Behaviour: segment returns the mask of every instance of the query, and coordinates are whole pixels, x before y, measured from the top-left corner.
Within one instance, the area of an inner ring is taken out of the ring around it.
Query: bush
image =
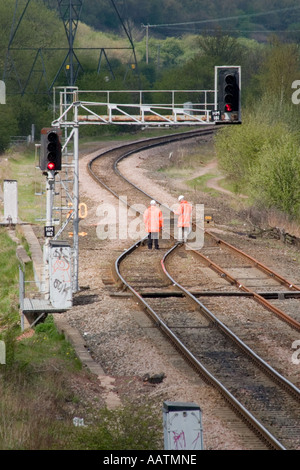
[[[298,144],[296,138],[292,135],[286,132],[278,141],[273,144],[270,143],[262,149],[258,163],[252,171],[250,178],[251,193],[256,204],[262,205],[268,208],[274,207],[295,218],[299,218],[300,200],[300,157]]]
[[[276,143],[286,131],[285,126],[280,124],[272,126],[250,118],[246,123],[238,127],[234,126],[225,128],[220,131],[215,139],[216,149],[220,167],[226,174],[230,180],[234,185],[236,192],[247,191],[249,188],[249,177],[258,161],[264,148]]]
[[[233,184],[236,192],[248,193],[256,206],[267,209],[274,208],[290,216],[295,219],[299,219],[300,197],[300,171],[299,146],[297,134],[289,131],[284,123],[270,124],[251,117],[247,122],[239,127],[233,126],[221,130],[216,137],[216,149],[220,166]]]
[[[83,450],[159,450],[162,445],[162,424],[149,405],[141,405],[137,406],[128,404],[125,408],[114,410],[103,409],[99,411],[98,419],[93,424],[86,427],[75,427],[69,436],[69,443],[65,446],[71,449]]]

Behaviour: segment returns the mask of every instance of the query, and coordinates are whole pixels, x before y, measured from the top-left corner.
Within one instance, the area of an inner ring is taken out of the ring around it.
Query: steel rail
[[[205,232],[213,239],[214,239],[217,244],[226,246],[228,248],[235,251],[235,252],[243,257],[248,259],[253,265],[268,274],[275,279],[277,279],[281,284],[286,286],[290,289],[293,289],[300,292],[300,286],[290,282],[279,274],[269,268],[265,265],[249,255],[235,247],[229,243],[217,237],[209,232]]]
[[[252,295],[258,303],[262,304],[266,308],[294,328],[300,331],[300,323],[289,315],[284,312],[266,299],[257,293],[243,285],[236,279],[220,267],[218,266],[200,253],[193,250],[213,267],[218,273],[222,273],[242,290]],[[300,287],[287,280],[257,260],[230,244],[204,230],[204,233],[213,239],[218,244],[222,244],[239,255],[249,260],[257,267],[266,273],[274,279],[277,279],[281,284],[286,285],[289,289],[293,289],[300,292]],[[136,150],[131,150],[118,158],[114,163],[114,168],[118,175],[138,190],[152,199],[153,197],[134,184],[119,171],[117,167],[120,161],[137,152]],[[150,144],[137,150],[139,151],[142,151],[153,146],[154,145]],[[212,129],[201,133],[201,135],[206,135],[215,131]],[[162,145],[159,143],[155,143],[155,146]],[[164,144],[170,143],[167,140]],[[160,206],[165,206],[160,202]],[[190,136],[185,137],[190,139]],[[177,140],[175,139],[171,141]]]
[[[195,137],[204,135],[208,135],[213,133],[217,130],[214,128],[200,129],[202,130],[181,132],[180,133],[162,137],[155,137],[136,141],[107,150],[100,154],[96,156],[88,162],[87,166],[90,173],[96,181],[100,182],[106,189],[119,199],[119,195],[110,188],[102,181],[100,180],[92,169],[92,166],[95,161],[104,156],[109,154],[113,150],[121,149],[125,149],[136,145],[136,148],[129,150],[125,153],[120,156],[114,163],[114,169],[117,174],[131,185],[137,189],[142,193],[151,199],[154,197],[148,194],[140,188],[135,185],[129,180],[120,173],[117,167],[118,163],[123,159],[128,157],[134,153],[142,151],[162,145],[165,145],[185,139],[189,139]]]
[[[232,283],[236,285],[242,290],[252,295],[258,303],[262,304],[266,308],[294,328],[300,331],[300,323],[289,315],[284,312],[266,299],[257,293],[243,285],[236,279],[220,267],[218,266],[200,253],[193,250],[213,267],[217,272],[225,275]],[[222,244],[231,250],[244,258],[248,259],[253,265],[269,275],[274,279],[276,279],[282,284],[296,291],[300,291],[300,287],[286,279],[257,260],[244,252],[235,247],[227,242],[204,230],[204,233],[213,239],[216,243],[220,245]],[[153,197],[134,184],[127,178],[123,175],[121,173],[117,167],[120,161],[137,152],[136,150],[131,150],[118,158],[114,163],[114,169],[117,174],[126,181],[145,195],[152,199]],[[153,146],[162,145],[158,142],[153,145],[149,142],[147,146],[138,149],[138,151],[142,151]],[[211,134],[217,129],[207,129],[206,131],[202,130],[201,135],[206,135]],[[192,133],[194,137],[195,132],[186,133],[185,138],[190,138]],[[179,134],[177,139],[171,141],[182,140],[182,134]],[[168,140],[163,143],[168,145],[169,141]],[[158,201],[162,207],[165,205]]]
[[[261,295],[250,289],[242,284],[225,270],[204,255],[198,251],[190,248],[190,250],[203,260],[207,265],[229,282],[233,285],[236,285],[239,289],[252,295],[257,302],[261,304],[270,311],[275,314],[281,319],[287,323],[292,327],[300,331],[300,323],[289,315],[282,311],[282,310],[275,306]],[[235,251],[235,246],[231,248]],[[242,255],[244,253],[239,250]],[[245,256],[247,257],[249,256],[245,253]]]
[[[173,284],[177,286],[184,294],[195,302],[200,308],[207,318],[217,326],[228,336],[257,364],[273,379],[275,379],[281,385],[295,398],[300,401],[300,390],[293,384],[280,374],[258,355],[240,339],[220,320],[192,294],[189,290],[185,288],[172,278],[165,265],[166,258],[174,251],[175,246],[166,252],[161,262],[162,269],[165,274]]]
[[[119,162],[133,154],[156,146],[165,145],[169,143],[184,139],[188,139],[199,135],[208,135],[213,133],[217,130],[214,128],[206,128],[199,131],[190,131],[165,137],[158,137],[146,139],[146,146],[143,141],[138,141],[116,148],[128,148],[135,144],[141,146],[124,153],[114,161],[113,167],[115,172],[129,184],[151,199],[153,197],[134,184],[119,171],[118,166]],[[196,253],[217,272],[225,276],[232,283],[238,286],[238,288],[252,295],[255,300],[288,324],[295,329],[300,331],[300,323],[267,300],[264,297],[243,285],[236,279],[232,277],[229,273],[197,251],[193,250]],[[249,260],[256,266],[265,271],[269,275],[278,280],[283,284],[294,290],[300,291],[300,287],[290,282],[261,263],[252,257],[216,236],[204,230],[204,233],[210,237],[218,244],[222,244],[239,255]],[[110,191],[115,197],[119,199],[119,195],[106,185],[96,176],[91,167],[94,161],[103,156],[108,154],[112,150],[108,150],[90,161],[88,165],[89,170],[93,177]],[[161,205],[165,207],[161,202],[157,201]],[[171,210],[167,208],[170,212],[172,214]]]
[[[189,350],[136,290],[125,280],[120,271],[120,266],[122,261],[140,246],[144,243],[147,237],[145,237],[137,242],[119,256],[115,262],[115,270],[119,278],[123,284],[137,299],[148,313],[156,325],[168,338],[173,344],[184,356],[188,361],[204,379],[214,386],[234,409],[262,439],[268,443],[268,445],[277,450],[286,450],[286,448],[248,411],[217,378],[212,375],[209,371]],[[240,340],[193,296],[172,278],[168,273],[164,265],[164,261],[169,254],[178,247],[175,245],[165,254],[161,264],[164,272],[174,284],[188,296],[194,300],[205,312],[211,321],[222,328],[231,338],[235,338],[235,342],[250,354],[251,353],[257,362],[262,361],[266,367],[270,367],[265,363]],[[300,398],[300,391],[290,384],[298,393]],[[274,370],[274,377],[280,375]],[[289,381],[283,378],[285,382]]]
[[[150,138],[145,141],[138,141],[116,148],[128,148],[135,144],[141,146],[124,153],[114,161],[113,167],[115,172],[129,184],[151,199],[153,197],[134,184],[119,171],[118,166],[119,162],[133,154],[157,146],[164,145],[184,139],[188,139],[200,135],[208,135],[213,133],[217,130],[215,128],[203,129],[199,131],[190,131],[165,137]],[[256,301],[294,328],[300,332],[300,323],[257,293],[243,285],[236,279],[220,267],[198,252],[197,253],[205,262],[209,262],[210,266],[214,268],[217,272],[222,274],[240,289],[252,295]],[[249,260],[256,266],[283,284],[296,291],[300,291],[300,287],[290,282],[261,263],[257,260],[235,247],[212,234],[204,230],[204,233],[210,237],[218,244],[222,244],[239,255]],[[93,158],[88,164],[88,168],[92,176],[98,181],[117,198],[120,196],[116,193],[97,177],[91,168],[94,161],[103,156],[108,154],[112,150],[108,150],[100,155]],[[160,205],[166,207],[159,200]]]
[[[253,415],[221,384],[185,346],[160,318],[157,314],[144,299],[124,278],[120,272],[120,265],[123,259],[135,250],[146,241],[147,237],[145,237],[138,242],[135,242],[131,247],[120,255],[115,263],[115,270],[120,280],[132,293],[149,313],[154,322],[167,336],[172,342],[176,348],[180,350],[197,371],[216,387],[231,405],[246,421],[272,448],[276,449],[285,450],[285,448]],[[219,320],[192,294],[172,278],[166,269],[165,264],[166,259],[177,247],[175,244],[164,256],[160,263],[165,274],[182,292],[196,303],[212,322],[225,332],[249,357],[282,386],[297,399],[300,400],[300,390],[271,367],[244,343]],[[118,158],[114,163],[114,169],[120,176],[134,187],[150,198],[152,197],[125,178],[117,168],[118,163],[123,159],[134,153],[156,146],[170,143],[182,139],[181,134],[177,134],[176,137],[170,136],[162,142],[160,138],[147,139],[147,144],[129,151]],[[93,162],[102,156],[112,151],[108,150],[100,155],[93,158],[88,164],[88,168],[92,176],[101,184],[119,199],[119,195],[98,178],[92,169]],[[184,138],[191,138],[201,134],[198,132],[187,132]],[[118,148],[131,147],[133,143],[118,147]],[[143,141],[136,141],[137,144],[145,142]]]

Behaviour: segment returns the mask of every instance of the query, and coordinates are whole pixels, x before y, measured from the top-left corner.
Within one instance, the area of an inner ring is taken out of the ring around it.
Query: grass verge
[[[132,450],[145,449],[152,450],[159,449],[161,445],[161,423],[156,414],[151,412],[151,405],[136,406],[132,403],[128,403],[118,410],[107,410],[101,394],[97,394],[97,378],[82,368],[73,348],[57,330],[52,315],[48,316],[45,322],[38,324],[34,330],[21,334],[18,307],[18,262],[15,252],[16,246],[3,227],[0,231],[0,323],[0,340],[5,344],[6,354],[6,364],[0,364],[0,450]],[[76,428],[72,420],[79,415],[87,425]],[[87,385],[92,387],[92,396],[86,396],[83,390]]]
[[[6,228],[0,228],[0,337],[1,345],[5,345],[5,364],[0,364],[0,450],[113,450],[160,449],[162,442],[162,423],[156,413],[152,413],[150,405],[139,406],[133,403],[127,403],[117,411],[107,409],[96,377],[83,368],[69,342],[57,331],[52,316],[48,316],[45,322],[38,325],[32,330],[22,334],[20,327],[19,302],[19,262],[16,255],[16,244],[9,236]],[[18,183],[19,207],[19,217],[26,222],[34,222],[39,215],[35,197],[35,158],[33,152],[27,151],[21,154],[9,153],[5,163],[5,171],[1,168],[0,179],[16,179]],[[85,426],[81,427],[74,426],[73,419],[79,416],[83,419]],[[32,264],[26,267],[26,280],[33,278]],[[29,254],[28,247],[16,229],[16,234]]]

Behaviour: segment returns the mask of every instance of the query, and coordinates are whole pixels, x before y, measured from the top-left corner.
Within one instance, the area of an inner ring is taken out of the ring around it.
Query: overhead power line
[[[198,21],[186,22],[166,24],[161,24],[153,25],[149,24],[145,25],[141,25],[153,28],[165,27],[182,26],[190,25],[203,24],[215,22],[228,21],[239,19],[254,17],[263,16],[277,13],[281,13],[289,11],[298,10],[300,9],[300,6],[295,6],[293,7],[289,7],[271,10],[265,12],[261,12],[245,14],[225,17],[221,18],[209,19]]]

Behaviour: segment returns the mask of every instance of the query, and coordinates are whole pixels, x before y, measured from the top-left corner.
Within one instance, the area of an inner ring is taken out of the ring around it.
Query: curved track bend
[[[178,263],[173,262],[176,256],[189,260],[195,257],[191,250],[185,250],[183,246],[174,244],[173,233],[160,242],[161,249],[157,252],[148,252],[144,237],[136,242],[116,260],[115,268],[121,282],[139,301],[155,323],[181,352],[204,379],[217,388],[235,410],[271,449],[300,449],[299,429],[300,425],[300,390],[246,344],[238,335],[243,332],[241,326],[238,334],[234,332],[199,300],[193,291],[185,275],[178,271]],[[152,196],[136,187],[121,175],[117,167],[119,161],[139,151],[183,139],[199,137],[215,131],[207,128],[203,130],[132,143],[106,152],[93,159],[89,164],[89,170],[94,179],[118,198],[126,196],[126,204],[133,209],[137,202],[147,207]],[[288,329],[298,328],[298,322],[279,310],[275,312],[271,305],[260,295],[245,287],[244,291],[260,303],[263,308],[276,315],[280,322]],[[270,271],[255,260],[251,259],[256,268],[262,269],[289,289],[296,292],[299,288]],[[220,277],[240,289],[241,283],[223,270]],[[223,245],[232,252],[235,248],[216,238],[214,242],[218,246]],[[173,213],[169,211],[169,226],[172,233],[174,220]],[[241,256],[250,260],[245,253],[234,251]],[[208,260],[200,253],[196,253],[202,258],[202,262]],[[213,269],[221,269],[213,262]],[[210,240],[215,238],[208,234]],[[162,259],[162,249],[165,253]]]

